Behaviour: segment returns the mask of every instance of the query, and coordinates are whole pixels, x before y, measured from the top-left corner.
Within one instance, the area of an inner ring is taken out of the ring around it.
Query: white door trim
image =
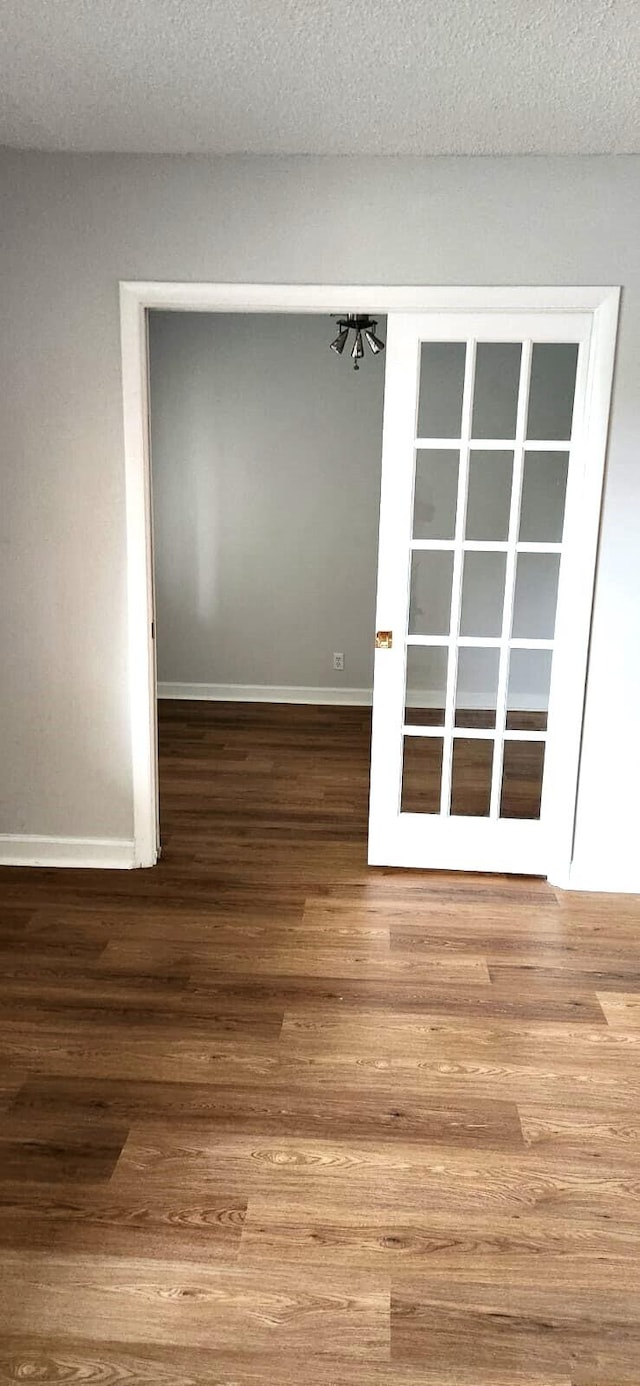
[[[158,815],[156,721],[156,673],[153,634],[153,586],[150,440],[149,436],[147,310],[152,308],[177,311],[253,313],[257,312],[341,314],[346,311],[411,312],[501,311],[592,312],[599,367],[592,381],[588,406],[588,432],[593,441],[589,506],[585,506],[585,572],[595,564],[620,289],[613,287],[484,287],[230,284],[121,281],[120,298],[127,547],[127,592],[129,635],[129,692],[131,731],[134,823],[134,861],[137,866],[152,866],[158,858]],[[570,886],[570,864],[567,860],[565,880],[559,863],[554,878],[556,884]]]

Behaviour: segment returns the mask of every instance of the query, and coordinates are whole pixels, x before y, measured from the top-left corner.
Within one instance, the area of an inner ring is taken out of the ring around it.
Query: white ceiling
[[[640,0],[0,0],[0,143],[41,149],[282,154],[442,154],[631,152],[640,150]]]

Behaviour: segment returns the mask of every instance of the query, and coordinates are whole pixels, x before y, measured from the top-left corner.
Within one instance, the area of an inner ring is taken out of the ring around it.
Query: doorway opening
[[[218,414],[238,397],[255,442],[271,437],[269,406],[257,403],[259,363],[270,359],[268,332],[281,314],[290,314],[298,337],[310,313],[324,324],[353,312],[388,315],[376,621],[365,634],[375,645],[369,860],[376,865],[425,866],[472,870],[532,871],[569,886],[592,598],[619,291],[607,289],[399,289],[194,285],[121,285],[127,487],[135,837],[141,866],[157,857],[156,658],[154,631],[148,332],[150,327],[153,408],[154,312],[215,314],[240,359],[218,397]],[[189,619],[181,619],[179,599],[168,622],[167,668],[175,695],[198,684],[212,701],[251,700],[255,690],[308,690],[308,703],[319,701],[318,688],[364,706],[366,684],[342,683],[342,640],[325,628],[319,641],[310,622],[287,606],[293,582],[305,613],[318,607],[311,557],[317,536],[308,518],[287,525],[293,494],[291,456],[277,485],[271,486],[253,458],[240,465],[238,438],[232,438],[216,485],[242,494],[243,512],[217,546],[211,544],[211,514],[219,525],[224,508],[207,494],[212,472],[196,465],[188,481],[196,514],[182,524],[181,544],[168,543],[178,589],[194,598]],[[574,383],[571,431],[537,438],[532,430],[529,396],[542,346],[552,344],[573,357]],[[445,408],[450,380],[422,391],[423,354],[462,347],[461,416],[454,431],[422,427],[423,399]],[[354,581],[355,537],[365,509],[348,493],[352,481],[339,466],[319,508],[337,516],[352,568],[324,558],[347,592]],[[222,594],[216,564],[226,540],[248,626],[244,641],[237,633],[238,605],[219,644],[217,664],[208,663],[212,643],[205,616]],[[484,373],[499,396],[510,371],[509,354],[517,358],[513,428],[477,429],[475,397]],[[529,760],[539,778],[540,744],[545,743],[540,819],[517,820],[519,798],[530,802]],[[288,612],[280,653],[298,658],[296,684],[276,682],[279,609]],[[329,421],[316,413],[314,482],[325,483]],[[549,577],[556,566],[556,619],[553,638],[528,629],[534,617],[549,618]],[[513,742],[522,756],[513,778],[515,813],[503,815],[502,777],[509,769]],[[205,365],[198,402],[198,371],[186,370],[188,390],[203,417],[209,409],[210,379]],[[442,751],[442,769],[414,779],[409,753]],[[255,534],[257,479],[274,523],[264,544]],[[447,505],[446,472],[455,473],[452,533],[434,537]],[[279,413],[288,425],[299,404],[285,373]],[[282,579],[281,550],[289,528],[297,561]],[[186,500],[173,475],[173,501],[166,502],[166,514],[175,520]],[[451,567],[450,582],[416,579],[428,566]],[[496,632],[487,634],[472,623],[494,603]],[[242,338],[241,315],[260,314],[255,341]],[[189,646],[189,677],[177,678],[174,655]],[[262,601],[266,568],[273,572],[276,601]],[[197,453],[199,424],[194,409],[189,416],[190,447]],[[524,521],[546,526],[541,540],[524,538]],[[256,684],[247,659],[247,652],[265,656]],[[488,745],[493,767],[488,811],[477,807],[489,782]],[[333,602],[348,627],[349,613],[334,583]],[[466,523],[491,526],[491,536],[473,538]],[[545,533],[557,523],[564,499],[562,538]],[[504,536],[497,531],[506,496],[509,514]],[[523,612],[527,629],[520,637],[514,621]],[[540,656],[554,664],[550,684]],[[284,451],[296,455],[290,429]],[[407,803],[426,794],[435,804]],[[306,352],[294,351],[296,372]],[[448,656],[438,679],[438,657]],[[369,481],[378,472],[369,460]]]
[[[161,840],[165,846],[173,825],[196,813],[220,834],[248,812],[257,830],[285,825],[307,835],[351,829],[359,838],[362,856],[366,839],[384,378],[381,343],[386,334],[386,317],[377,316],[376,351],[351,359],[352,341],[342,355],[329,349],[337,330],[335,318],[317,314],[180,313],[150,310],[148,322]]]

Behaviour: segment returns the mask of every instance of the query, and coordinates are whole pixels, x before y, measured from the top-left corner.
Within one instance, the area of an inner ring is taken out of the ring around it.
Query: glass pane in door
[[[490,740],[455,737],[453,745],[451,807],[451,815],[458,816],[487,817],[490,809],[491,785],[494,742]]]
[[[492,648],[461,647],[458,652],[455,710],[455,727],[495,728],[499,665],[499,650]]]
[[[546,543],[561,542],[563,530],[569,454],[564,452],[525,451],[524,462],[519,534],[519,541]]]
[[[467,551],[464,556],[460,634],[465,637],[497,637],[501,635],[505,589],[506,553]]]
[[[527,741],[505,740],[500,814],[502,818],[535,820],[540,817],[545,747],[544,741]]]
[[[553,639],[555,626],[558,588],[560,557],[558,553],[526,553],[519,553],[517,558],[512,633],[512,638],[525,639]]]
[[[512,649],[510,653],[508,680],[506,730],[546,731],[551,676],[552,650]]]
[[[416,462],[413,517],[413,539],[452,540],[455,532],[459,465],[459,454],[457,450],[422,449],[416,452]]]
[[[453,565],[453,553],[445,551],[417,550],[412,553],[409,623],[409,633],[417,635],[448,635],[450,629]]]
[[[403,741],[403,755],[401,813],[423,813],[438,814],[440,807],[440,797],[443,750],[443,741],[442,737],[418,736],[404,736]]]
[[[448,647],[426,646],[407,646],[405,702],[405,725],[444,726],[448,654]]]
[[[577,364],[578,348],[576,343],[537,342],[533,346],[526,436],[528,440],[544,441],[569,440],[571,433]]]
[[[467,508],[466,519],[466,539],[472,541],[506,541],[508,534],[512,484],[513,462],[513,451],[489,451],[472,448],[470,452]]]
[[[466,349],[466,342],[423,342],[421,351],[417,433],[420,438],[459,438],[461,433],[462,405]]]
[[[472,419],[472,435],[474,439],[511,439],[515,438],[520,370],[522,348],[520,342],[481,342],[477,345],[473,412]]]

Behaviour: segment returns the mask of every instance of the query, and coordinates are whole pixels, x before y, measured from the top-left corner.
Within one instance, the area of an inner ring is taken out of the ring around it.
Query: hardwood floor
[[[0,870],[0,1380],[187,1386],[617,1386],[640,1382],[640,899],[560,894],[540,880],[369,870],[365,864],[369,718],[362,710],[171,703],[160,711],[163,859],[147,873]]]

